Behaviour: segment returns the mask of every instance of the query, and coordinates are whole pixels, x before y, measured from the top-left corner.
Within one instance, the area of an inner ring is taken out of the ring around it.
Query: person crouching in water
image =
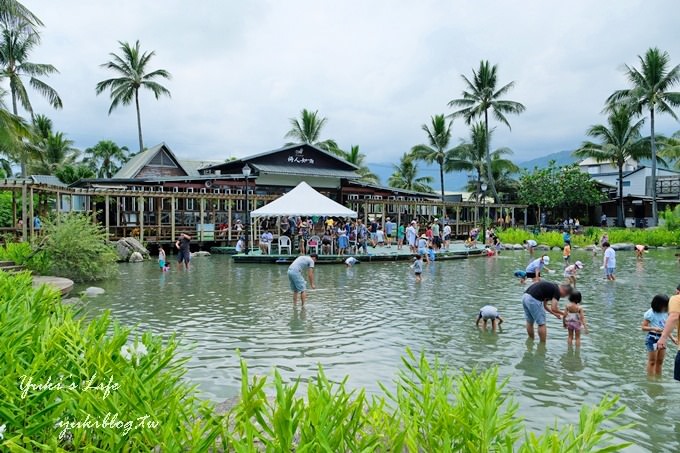
[[[569,301],[565,308],[563,315],[563,325],[568,331],[568,345],[571,346],[575,340],[576,347],[580,347],[581,343],[581,330],[583,329],[586,334],[588,333],[588,329],[584,312],[584,310],[581,306],[582,297],[580,292],[574,291],[569,296]]]
[[[490,305],[486,305],[480,309],[476,322],[476,326],[479,327],[480,321],[483,321],[483,326],[485,330],[487,327],[487,321],[491,320],[492,331],[493,330],[495,331],[497,326],[499,327],[505,321],[500,315],[497,308]]]
[[[564,276],[566,280],[571,286],[575,287],[576,285],[578,271],[584,268],[582,261],[576,261],[575,263],[566,267],[564,271]]]
[[[646,311],[643,317],[642,327],[642,331],[647,332],[645,343],[648,355],[647,366],[646,368],[648,376],[661,375],[665,353],[665,349],[657,349],[657,343],[661,336],[668,318],[669,296],[659,294],[653,297],[651,304],[651,308]],[[671,340],[677,344],[677,339],[671,336]]]
[[[534,282],[539,282],[541,279],[541,273],[544,268],[550,271],[546,266],[550,264],[550,260],[549,256],[544,255],[534,260],[527,266],[526,271],[526,275],[520,279],[520,283],[524,283],[528,277]]]

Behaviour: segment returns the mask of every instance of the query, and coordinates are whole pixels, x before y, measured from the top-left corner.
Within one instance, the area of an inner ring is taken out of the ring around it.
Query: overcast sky
[[[33,56],[33,62],[52,63],[62,72],[47,81],[60,92],[65,108],[54,112],[32,92],[36,111],[47,114],[82,149],[109,138],[136,151],[138,147],[134,106],[121,107],[108,117],[109,95],[95,96],[94,84],[112,75],[100,66],[118,46],[117,41],[141,41],[143,48],[157,51],[150,69],[166,68],[174,77],[166,84],[173,96],[156,101],[149,92],[141,94],[142,123],[146,147],[164,141],[182,158],[222,160],[230,156],[239,157],[281,146],[291,118],[307,107],[329,118],[324,138],[333,138],[344,148],[358,143],[370,162],[390,162],[426,137],[419,127],[434,114],[451,112],[446,102],[459,96],[463,87],[460,74],[470,74],[482,58],[498,64],[501,82],[517,81],[507,98],[522,102],[528,110],[519,117],[511,117],[512,131],[499,125],[493,146],[510,146],[519,161],[578,146],[588,125],[602,121],[602,102],[615,89],[626,87],[621,65],[636,64],[636,57],[653,45],[669,52],[674,64],[680,63],[679,0],[462,1],[306,0],[265,1],[93,0],[25,0],[25,4],[44,21],[43,43]],[[680,128],[669,116],[660,118],[659,130],[668,134]],[[469,133],[462,120],[453,122],[455,141]]]

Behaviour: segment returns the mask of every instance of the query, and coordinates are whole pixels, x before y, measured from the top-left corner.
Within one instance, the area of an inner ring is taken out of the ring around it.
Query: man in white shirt
[[[448,250],[450,242],[452,229],[451,228],[451,227],[448,223],[444,225],[443,232],[443,238],[444,242],[443,243],[443,247],[447,250]]]
[[[306,269],[311,288],[315,290],[314,277],[314,266],[317,259],[317,254],[312,254],[309,256],[300,256],[292,262],[288,269],[288,276],[291,290],[293,291],[293,300],[294,304],[297,304],[298,294],[300,295],[302,305],[304,305],[306,301],[306,283],[302,273]]]

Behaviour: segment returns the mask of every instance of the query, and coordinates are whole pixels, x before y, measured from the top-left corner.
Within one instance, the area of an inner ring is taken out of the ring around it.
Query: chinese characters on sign
[[[307,158],[296,156],[289,156],[287,160],[290,163],[310,164],[314,164],[314,159],[312,158]]]

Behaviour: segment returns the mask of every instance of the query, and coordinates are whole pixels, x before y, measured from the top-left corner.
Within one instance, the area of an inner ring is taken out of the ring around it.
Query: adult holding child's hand
[[[669,338],[673,339],[673,331],[677,329],[677,331],[680,335],[680,284],[676,289],[676,294],[670,298],[668,312],[668,318],[660,338],[657,342],[657,349],[667,349],[667,342]],[[680,382],[680,349],[676,354],[674,366],[674,379]]]

